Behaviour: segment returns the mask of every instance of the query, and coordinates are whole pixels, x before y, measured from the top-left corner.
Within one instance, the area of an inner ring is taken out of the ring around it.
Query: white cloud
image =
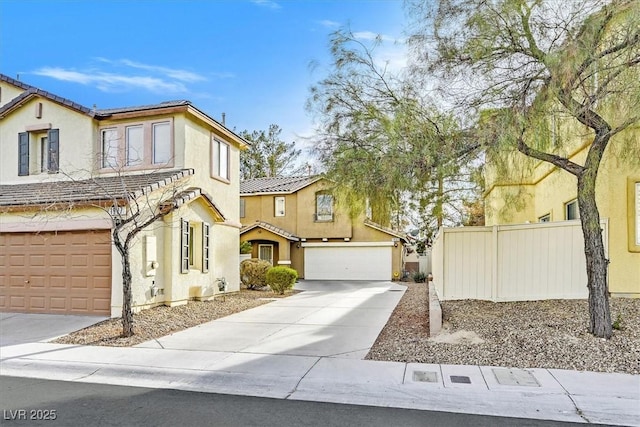
[[[117,91],[125,89],[139,88],[153,92],[164,93],[183,93],[188,91],[184,83],[168,81],[162,78],[149,76],[129,76],[118,74],[103,72],[97,72],[93,71],[87,72],[71,70],[58,67],[43,67],[32,72],[34,74],[48,77],[63,81],[79,83],[85,85],[94,85],[100,90],[107,92]]]
[[[251,0],[251,2],[259,6],[265,7],[273,9],[280,9],[281,7],[282,6],[274,1],[268,0]]]
[[[358,40],[364,40],[373,41],[379,39],[383,41],[397,41],[394,37],[382,34],[378,34],[370,31],[358,31],[353,33],[354,38]]]
[[[120,65],[141,70],[148,71],[152,73],[160,74],[173,79],[185,82],[194,82],[207,80],[204,76],[198,74],[190,71],[161,66],[146,64],[127,59],[112,60],[98,56],[97,60],[101,62],[113,65]]]
[[[317,22],[319,23],[319,24],[327,28],[337,28],[341,25],[339,22],[328,20],[322,20]]]

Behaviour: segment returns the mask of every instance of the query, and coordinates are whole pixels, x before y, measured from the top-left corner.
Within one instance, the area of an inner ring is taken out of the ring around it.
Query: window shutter
[[[209,272],[210,254],[210,225],[206,223],[203,223],[203,233],[202,240],[203,244],[202,253],[203,258],[202,261],[202,272]]]
[[[29,138],[28,133],[24,132],[25,133],[19,133],[19,165],[18,176],[25,176],[29,175]]]
[[[59,172],[59,129],[52,129],[48,131],[48,172]]]
[[[189,222],[186,220],[181,220],[181,249],[180,253],[181,261],[181,273],[188,273],[189,271]]]

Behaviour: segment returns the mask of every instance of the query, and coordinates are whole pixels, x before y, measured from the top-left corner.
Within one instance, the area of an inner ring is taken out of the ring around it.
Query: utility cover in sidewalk
[[[413,381],[418,382],[431,382],[433,383],[438,382],[438,377],[436,372],[428,371],[413,371]]]
[[[471,384],[471,381],[469,377],[467,376],[457,376],[453,375],[449,377],[452,383],[469,384]]]
[[[493,368],[492,370],[498,383],[502,385],[519,386],[540,387],[540,385],[535,378],[529,371],[518,369]]]

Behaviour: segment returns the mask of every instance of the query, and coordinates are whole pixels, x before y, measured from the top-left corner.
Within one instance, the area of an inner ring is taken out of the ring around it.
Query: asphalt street
[[[403,409],[298,401],[172,390],[57,381],[1,376],[0,381],[1,426],[44,425],[85,426],[314,426],[463,426],[558,426],[581,425],[572,423]]]

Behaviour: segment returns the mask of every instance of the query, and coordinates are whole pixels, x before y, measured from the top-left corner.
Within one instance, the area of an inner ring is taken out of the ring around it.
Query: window
[[[144,157],[144,149],[143,126],[130,126],[125,128],[126,130],[126,166],[133,166],[142,164]]]
[[[202,250],[202,272],[209,272],[210,256],[210,225],[206,223],[203,224],[203,228],[202,243],[203,241]]]
[[[259,259],[264,260],[270,262],[273,266],[273,249],[274,249],[273,245],[267,244],[260,244],[258,248],[258,251]]]
[[[31,173],[46,172],[54,173],[59,171],[59,129],[50,129],[46,131],[46,136],[41,136],[37,135],[43,131],[32,132],[31,138],[29,132],[18,133],[18,176],[27,176]],[[32,151],[34,154],[34,158],[29,157]],[[33,147],[29,146],[33,143]]]
[[[245,216],[245,206],[246,200],[242,198],[240,200],[240,213],[239,211],[240,218],[244,218]]]
[[[194,254],[195,232],[195,227],[190,224],[189,227],[189,241],[188,250],[189,266],[190,268],[194,266],[194,262],[195,258]]]
[[[171,158],[171,144],[170,125],[167,121],[162,123],[156,123],[152,125],[153,133],[153,164],[168,164]]]
[[[566,220],[570,220],[579,219],[579,210],[577,200],[574,199],[574,200],[565,204],[565,218]]]
[[[285,216],[285,197],[279,196],[278,197],[274,197],[274,201],[275,209],[274,216],[279,217],[281,217]]]
[[[47,171],[48,145],[48,139],[47,137],[43,137],[41,138],[40,139],[40,160],[41,158],[40,167],[40,172],[44,172]]]
[[[317,193],[316,196],[316,213],[315,217],[316,221],[333,221],[333,197],[331,194],[323,193]]]
[[[189,221],[181,220],[181,273],[188,273],[190,264],[190,239],[191,235],[190,230]]]
[[[101,149],[102,155],[102,168],[116,168],[118,164],[118,136],[117,129],[113,128],[114,129],[103,129],[101,133],[101,137],[102,145]]]
[[[230,149],[228,144],[213,138],[212,141],[212,157],[211,161],[212,169],[212,176],[219,177],[228,180],[230,179],[229,162]]]
[[[551,217],[550,213],[547,214],[542,216],[538,218],[538,222],[542,223],[546,222],[550,222]]]
[[[163,166],[172,166],[173,154],[172,129],[173,122],[169,120],[158,122],[147,122],[124,125],[101,129],[100,153],[101,168],[117,168],[122,167],[139,169]]]

